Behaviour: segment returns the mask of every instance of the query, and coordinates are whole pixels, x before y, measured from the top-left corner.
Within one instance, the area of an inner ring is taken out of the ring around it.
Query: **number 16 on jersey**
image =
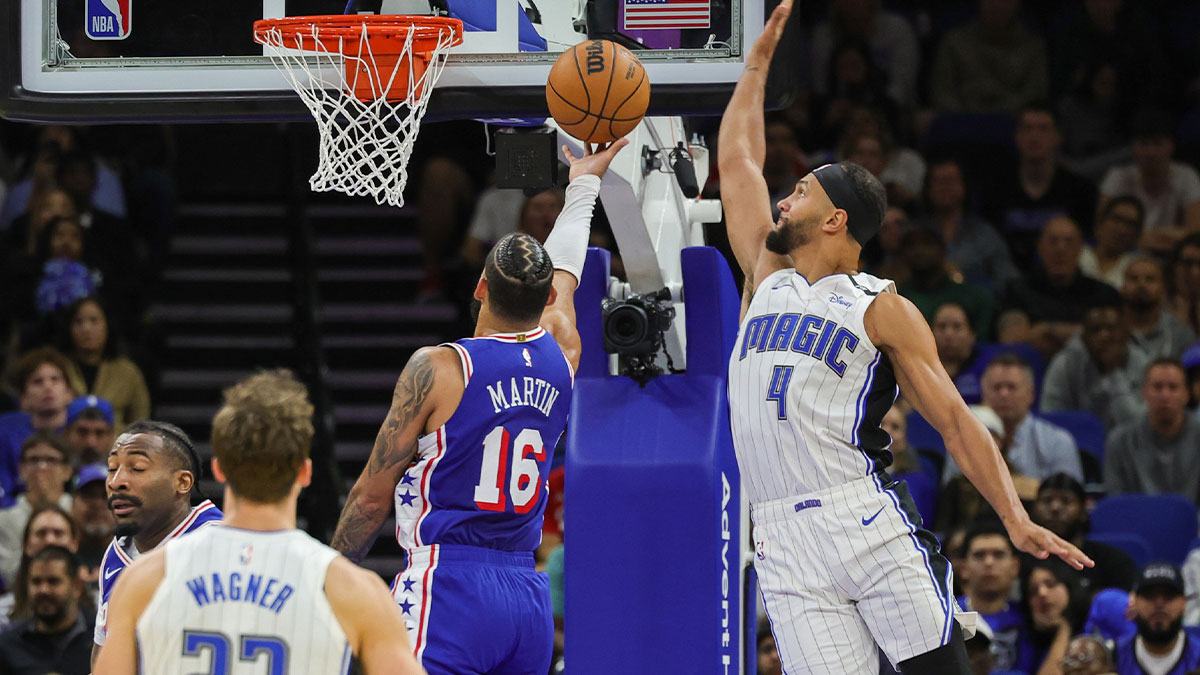
[[[540,430],[527,428],[520,431],[511,444],[512,452],[511,470],[508,474],[507,492],[516,513],[521,514],[527,513],[537,505],[539,490],[539,462],[547,457]],[[474,501],[480,510],[503,512],[506,508],[505,480],[510,446],[510,433],[502,426],[496,426],[484,439],[484,450],[479,483],[474,489]]]

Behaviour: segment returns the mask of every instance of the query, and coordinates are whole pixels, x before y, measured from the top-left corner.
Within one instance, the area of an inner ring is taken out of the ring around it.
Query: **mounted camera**
[[[657,354],[665,348],[665,334],[670,328],[675,316],[675,308],[668,304],[671,296],[670,291],[665,288],[649,294],[634,294],[623,300],[606,299],[603,303],[603,325],[604,347],[607,353],[618,354],[620,363],[619,374],[630,377],[643,386],[654,377],[663,373],[663,369],[655,363]],[[667,354],[668,366],[673,372],[669,354]]]

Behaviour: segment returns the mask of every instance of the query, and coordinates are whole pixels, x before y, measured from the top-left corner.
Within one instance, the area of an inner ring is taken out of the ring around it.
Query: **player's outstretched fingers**
[[[1076,569],[1081,570],[1085,567],[1094,567],[1094,561],[1075,546],[1063,540],[1055,535],[1051,535],[1058,546],[1061,552],[1056,552],[1056,555]]]
[[[778,6],[773,11],[768,20],[767,28],[765,29],[775,33],[775,39],[778,40],[789,16],[792,8],[793,0],[782,0]]]
[[[750,58],[747,59],[747,66],[754,62],[757,67],[764,67],[768,65],[776,46],[781,38],[785,26],[791,10],[792,0],[783,0],[774,10],[768,20],[763,31],[752,46]]]

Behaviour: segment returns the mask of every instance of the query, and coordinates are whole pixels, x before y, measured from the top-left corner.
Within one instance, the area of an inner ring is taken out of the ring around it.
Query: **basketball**
[[[577,139],[592,143],[612,142],[632,131],[645,115],[649,101],[650,87],[644,67],[638,58],[627,49],[607,40],[588,40],[566,51],[558,58],[551,70],[546,89],[546,98],[551,115],[563,130]]]

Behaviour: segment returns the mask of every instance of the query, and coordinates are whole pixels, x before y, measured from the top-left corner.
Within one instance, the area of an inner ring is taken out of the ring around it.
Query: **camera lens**
[[[604,325],[604,331],[606,340],[619,351],[631,350],[638,347],[644,347],[649,337],[649,319],[646,313],[642,308],[632,305],[622,305],[613,309],[606,318]]]

